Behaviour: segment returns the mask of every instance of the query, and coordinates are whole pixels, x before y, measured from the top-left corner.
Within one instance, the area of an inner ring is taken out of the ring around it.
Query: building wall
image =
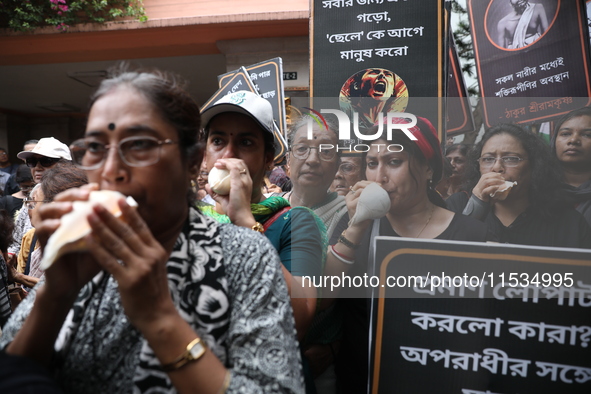
[[[122,59],[163,58],[171,61],[180,56],[204,56],[203,63],[211,66],[206,56],[223,54],[226,60],[225,69],[212,70],[214,75],[222,73],[278,56],[283,58],[284,71],[294,71],[298,73],[297,81],[285,81],[285,88],[305,91],[308,87],[308,34],[309,0],[143,0],[149,22],[141,23],[129,20],[103,24],[72,26],[68,33],[59,33],[52,27],[37,29],[33,34],[0,31],[0,67],[5,66],[4,71],[18,73],[16,69],[28,65],[51,65],[64,70],[60,74],[65,75],[69,63],[110,62]],[[69,143],[78,136],[83,128],[79,120],[72,121],[70,115],[50,116],[27,115],[27,110],[18,109],[19,113],[10,113],[0,116],[0,142],[5,141],[11,151],[19,148],[26,139],[52,135]],[[63,91],[68,82],[60,82],[53,78],[45,78],[43,84],[32,89],[12,89],[21,101],[44,102],[41,93]],[[6,79],[18,84],[17,78],[5,74]],[[35,75],[50,75],[41,68]],[[55,102],[60,103],[60,94],[55,94]],[[25,75],[20,83],[24,86],[28,79]]]
[[[285,12],[309,11],[309,0],[250,0],[246,1],[234,0],[144,0],[144,7],[149,18],[153,20],[175,18],[184,18],[194,16],[204,16],[225,15],[229,17],[232,15],[263,14]]]

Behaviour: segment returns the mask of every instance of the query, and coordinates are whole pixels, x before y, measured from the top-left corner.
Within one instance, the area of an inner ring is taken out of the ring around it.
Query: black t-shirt
[[[339,300],[344,309],[343,330],[343,336],[339,353],[337,357],[336,368],[338,393],[365,393],[367,389],[369,366],[369,335],[370,331],[369,322],[369,315],[370,311],[368,298],[344,298]],[[494,240],[484,223],[472,218],[456,213],[449,225],[436,239],[461,241],[484,242]],[[369,230],[356,253],[355,263],[349,274],[350,276],[361,275],[368,272],[368,257],[371,233]],[[379,235],[386,236],[398,236],[393,229],[386,217],[380,219]],[[362,287],[359,291],[365,291]]]
[[[14,216],[17,210],[18,210],[22,207],[23,203],[23,199],[21,199],[14,197],[10,195],[8,195],[0,197],[0,209],[4,209],[5,210],[9,213],[11,218],[14,218]]]
[[[502,243],[558,247],[580,248],[591,249],[591,229],[582,215],[573,208],[565,206],[560,213],[551,216],[543,215],[540,211],[530,207],[516,218],[509,226],[504,226],[491,209],[484,221],[492,235]],[[460,192],[450,196],[446,201],[449,209],[455,212],[461,213],[469,200],[468,194]]]
[[[456,213],[453,217],[448,227],[438,236],[434,239],[445,240],[451,240],[479,242],[496,241],[496,240],[492,235],[488,233],[487,227],[481,222],[472,218]],[[399,237],[385,217],[380,220],[380,235],[385,236],[392,236]]]

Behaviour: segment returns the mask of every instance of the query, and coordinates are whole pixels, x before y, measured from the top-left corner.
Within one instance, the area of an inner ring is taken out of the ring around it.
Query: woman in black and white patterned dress
[[[93,233],[85,238],[90,252],[65,255],[45,271],[45,280],[36,287],[13,315],[5,328],[0,344],[8,354],[28,356],[51,369],[65,392],[90,393],[193,392],[197,393],[240,392],[303,392],[303,381],[292,312],[277,253],[267,240],[254,231],[229,224],[220,224],[191,208],[186,194],[199,169],[202,152],[198,147],[199,109],[187,93],[173,80],[159,72],[123,72],[104,81],[93,98],[85,138],[72,144],[74,161],[86,168],[91,187],[67,191],[41,209],[42,222],[37,229],[42,244],[59,225],[58,218],[72,209],[71,201],[87,199],[92,188],[116,190],[135,199],[139,205],[136,211],[121,198],[122,221],[116,219],[101,206],[95,206],[88,218]]]

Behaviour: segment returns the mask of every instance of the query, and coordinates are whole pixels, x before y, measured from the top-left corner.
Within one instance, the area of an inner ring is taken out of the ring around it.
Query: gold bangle
[[[163,371],[169,372],[177,370],[188,363],[200,359],[205,353],[207,348],[205,344],[201,342],[201,338],[198,337],[190,342],[187,346],[185,351],[176,359],[172,362],[161,366]]]
[[[256,223],[256,224],[252,226],[252,230],[262,233],[264,233],[264,227],[261,223],[257,222]]]
[[[225,394],[230,384],[231,378],[231,374],[229,370],[226,370],[225,376],[224,379],[223,384],[219,391],[219,394]]]

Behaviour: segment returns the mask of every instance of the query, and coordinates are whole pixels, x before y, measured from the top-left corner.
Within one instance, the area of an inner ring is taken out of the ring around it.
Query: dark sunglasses
[[[48,168],[46,167],[50,167],[59,161],[61,159],[57,158],[42,157],[38,158],[36,157],[26,158],[26,165],[31,168],[32,168],[36,167],[38,163],[43,167]]]

